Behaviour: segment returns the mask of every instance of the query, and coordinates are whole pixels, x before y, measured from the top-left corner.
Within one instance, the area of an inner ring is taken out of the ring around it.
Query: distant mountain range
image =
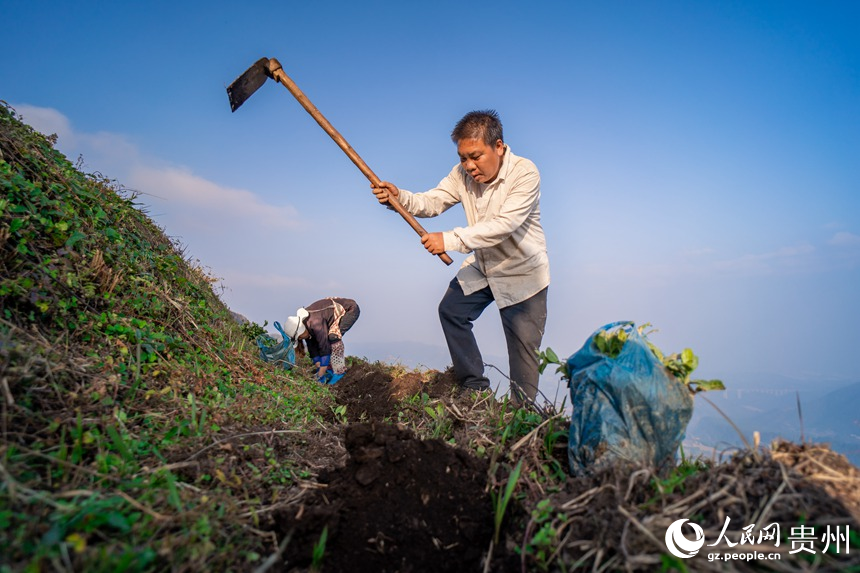
[[[728,390],[697,395],[694,402],[694,415],[688,427],[685,445],[691,451],[702,453],[709,451],[723,452],[742,446],[743,441],[733,423],[748,442],[753,443],[754,432],[759,432],[761,443],[767,445],[777,438],[798,442],[828,443],[833,450],[844,455],[855,465],[860,466],[860,393],[860,381],[837,380],[805,381],[769,374],[760,374],[752,377],[742,376],[735,380],[724,380]]]

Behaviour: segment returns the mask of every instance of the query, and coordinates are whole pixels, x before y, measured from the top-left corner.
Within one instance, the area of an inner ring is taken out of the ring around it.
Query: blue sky
[[[345,339],[348,354],[443,369],[448,362],[435,308],[463,256],[453,252],[453,268],[424,253],[416,234],[395,214],[376,204],[365,178],[283,87],[270,81],[235,113],[230,112],[225,87],[258,59],[273,56],[380,177],[419,192],[435,185],[457,161],[449,130],[466,111],[493,107],[500,113],[511,150],[536,162],[542,174],[542,210],[553,276],[545,344],[564,357],[576,351],[594,329],[619,319],[654,324],[652,340],[669,353],[690,347],[699,355],[701,376],[723,378],[728,385],[752,372],[776,373],[801,380],[860,380],[854,331],[860,312],[860,4],[853,1],[698,2],[650,1],[461,3],[457,2],[56,2],[4,0],[0,97],[40,131],[59,134],[58,148],[88,171],[101,173],[140,193],[139,200],[157,222],[220,281],[226,303],[257,323],[278,321],[318,298],[334,295],[356,298],[363,316]],[[475,328],[487,361],[506,371],[504,342],[496,310],[490,306]],[[441,217],[421,222],[431,232],[464,224],[463,211],[456,207]],[[545,375],[541,390],[554,398],[558,380]]]

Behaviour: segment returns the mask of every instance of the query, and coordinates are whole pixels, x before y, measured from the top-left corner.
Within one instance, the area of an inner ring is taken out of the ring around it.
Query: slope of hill
[[[5,106],[0,106],[0,543],[0,571],[549,571],[574,569],[663,571],[840,570],[860,566],[857,526],[860,513],[860,473],[827,447],[787,443],[740,452],[726,462],[687,458],[667,474],[621,466],[584,478],[567,474],[567,419],[543,408],[513,409],[505,398],[486,393],[458,393],[449,372],[417,371],[350,358],[348,375],[334,387],[314,383],[306,360],[288,372],[261,362],[253,341],[259,325],[238,325],[212,289],[211,281],[142,211],[133,194],[98,174],[84,175]],[[689,519],[700,527],[699,541],[713,541],[695,557],[678,557],[667,544],[674,523]]]

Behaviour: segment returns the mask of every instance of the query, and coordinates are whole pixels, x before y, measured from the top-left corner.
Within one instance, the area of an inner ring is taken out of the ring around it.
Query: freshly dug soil
[[[280,513],[275,519],[280,535],[292,535],[286,552],[287,570],[302,569],[311,565],[314,545],[318,543],[324,527],[328,529],[323,562],[323,571],[428,572],[480,571],[481,554],[487,550],[493,534],[493,511],[489,494],[485,492],[488,465],[469,453],[438,440],[419,440],[409,431],[390,424],[373,422],[350,425],[344,432],[349,459],[344,467],[321,473],[318,481],[326,486],[315,491],[306,504]]]
[[[316,482],[307,482],[297,500],[274,513],[264,526],[288,542],[275,570],[303,573],[312,570],[314,550],[327,532],[320,572],[489,572],[565,570],[577,562],[589,570],[628,571],[680,570],[664,566],[665,546],[660,542],[671,522],[695,515],[706,528],[707,539],[717,540],[728,515],[732,521],[726,537],[737,541],[748,523],[780,523],[786,531],[800,523],[846,525],[856,532],[860,508],[860,471],[824,445],[778,443],[756,452],[743,452],[695,471],[675,487],[650,471],[618,466],[591,477],[567,477],[554,492],[546,490],[540,481],[522,478],[502,523],[500,543],[493,546],[494,510],[489,490],[504,484],[505,475],[489,475],[488,461],[438,439],[420,439],[410,430],[395,423],[405,404],[401,399],[422,394],[445,403],[455,417],[452,430],[458,443],[480,443],[481,433],[470,416],[470,408],[480,408],[483,398],[457,392],[452,373],[395,373],[376,364],[356,364],[333,389],[337,404],[346,406],[349,425],[333,427],[333,431],[302,435],[302,451],[318,453],[321,466]],[[690,562],[689,570],[730,572],[807,570],[802,559],[789,553],[791,544],[781,545],[781,561],[710,561],[703,555]],[[533,446],[518,447],[518,457],[526,464],[522,475],[539,475],[548,467],[538,439]],[[860,558],[853,551],[822,557],[820,571],[840,571],[860,567]],[[566,472],[566,443],[560,440],[552,455]],[[551,510],[533,511],[541,499],[548,499]],[[492,546],[491,562],[486,567],[483,560]]]
[[[382,421],[396,416],[401,407],[399,403],[404,398],[418,394],[427,393],[429,397],[434,398],[450,394],[458,385],[452,371],[440,372],[433,371],[424,375],[417,372],[407,372],[395,377],[379,366],[369,363],[360,363],[349,368],[344,377],[333,388],[337,404],[346,406],[348,419],[362,421]]]

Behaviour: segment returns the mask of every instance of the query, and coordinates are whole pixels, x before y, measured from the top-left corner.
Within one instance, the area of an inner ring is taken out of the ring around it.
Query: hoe
[[[227,91],[232,111],[236,111],[267,79],[271,78],[285,86],[304,108],[345,153],[375,187],[379,184],[380,180],[363,160],[340,134],[311,102],[293,81],[284,71],[277,59],[261,58],[233,82],[228,86]],[[400,203],[395,197],[389,195],[389,204],[396,212],[400,214],[419,235],[423,237],[427,232],[417,221]],[[447,266],[452,263],[451,257],[444,252],[438,255]]]

